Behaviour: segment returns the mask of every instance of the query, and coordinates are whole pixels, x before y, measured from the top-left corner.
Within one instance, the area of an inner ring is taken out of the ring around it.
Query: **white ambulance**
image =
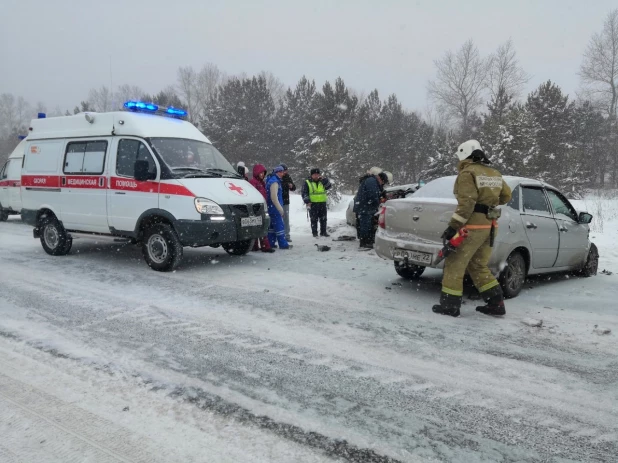
[[[253,186],[242,178],[224,157],[196,127],[183,119],[187,113],[179,109],[160,107],[152,103],[126,102],[124,111],[104,113],[83,113],[72,116],[32,120],[25,146],[25,154],[21,178],[22,220],[34,227],[34,237],[39,238],[45,251],[52,255],[65,255],[71,250],[73,233],[96,234],[127,238],[142,246],[145,260],[153,270],[171,271],[180,263],[184,246],[222,246],[229,254],[242,255],[251,249],[255,239],[266,235],[269,222],[263,197]]]
[[[20,187],[21,181],[21,171],[24,154],[25,140],[22,140],[13,151],[4,165],[0,169],[0,221],[6,221],[10,215],[16,215],[20,214],[22,206]]]

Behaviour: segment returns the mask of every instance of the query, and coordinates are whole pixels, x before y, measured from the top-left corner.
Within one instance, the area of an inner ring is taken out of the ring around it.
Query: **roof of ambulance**
[[[35,140],[61,138],[73,138],[111,136],[132,136],[145,138],[149,137],[178,138],[191,139],[211,143],[193,124],[183,120],[159,115],[121,111],[116,112],[98,113],[91,112],[68,116],[33,119],[30,125],[31,129],[26,140]],[[86,119],[86,113],[95,119],[91,124]]]

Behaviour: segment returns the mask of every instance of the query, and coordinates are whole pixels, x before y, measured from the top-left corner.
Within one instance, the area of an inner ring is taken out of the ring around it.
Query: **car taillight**
[[[378,219],[378,226],[383,229],[385,229],[385,214],[386,208],[385,206],[381,206]]]

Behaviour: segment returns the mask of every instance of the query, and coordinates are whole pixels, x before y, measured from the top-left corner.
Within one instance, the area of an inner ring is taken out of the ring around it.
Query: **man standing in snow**
[[[355,211],[358,217],[359,226],[360,248],[372,249],[375,236],[375,229],[373,225],[375,215],[378,211],[380,205],[383,187],[388,181],[388,177],[383,171],[378,174],[370,176],[363,181],[356,196],[355,203]]]
[[[284,219],[285,233],[285,237],[288,242],[292,242],[290,235],[290,219],[289,215],[290,201],[290,191],[295,191],[296,187],[291,177],[288,172],[288,167],[283,163],[279,165],[284,168],[284,174],[282,178],[283,196]]]
[[[487,265],[491,255],[495,230],[500,213],[496,206],[509,203],[512,194],[511,190],[497,170],[489,167],[490,162],[478,141],[470,140],[459,146],[456,155],[460,161],[458,167],[459,173],[455,182],[454,191],[458,206],[442,236],[443,242],[450,241],[464,226],[468,231],[468,235],[454,253],[447,256],[445,262],[440,303],[433,306],[433,312],[455,317],[459,317],[463,293],[463,279],[467,270],[486,305],[477,307],[477,311],[489,315],[500,316],[506,314],[502,289]]]
[[[310,176],[303,185],[301,194],[304,202],[309,211],[310,215],[312,233],[314,237],[318,237],[318,220],[320,225],[320,236],[328,237],[327,229],[327,192],[332,185],[328,178],[321,176],[321,172],[319,168],[313,168],[310,172]]]
[[[284,169],[280,165],[274,168],[272,175],[269,176],[266,184],[268,211],[270,218],[270,226],[268,236],[271,246],[274,247],[278,244],[280,249],[288,249],[292,248],[285,238],[285,228],[283,218],[285,214],[283,206],[282,185],[282,180]]]

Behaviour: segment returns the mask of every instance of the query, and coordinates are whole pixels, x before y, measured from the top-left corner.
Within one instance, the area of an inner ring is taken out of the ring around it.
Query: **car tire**
[[[239,256],[247,254],[253,247],[255,240],[245,240],[229,243],[224,243],[221,245],[226,252],[231,255]]]
[[[70,252],[72,245],[72,238],[66,231],[56,217],[50,216],[43,218],[39,224],[40,240],[43,248],[47,254],[55,256],[60,256],[68,254]]]
[[[146,262],[153,270],[165,272],[174,270],[180,264],[183,254],[183,247],[176,233],[171,225],[163,223],[157,223],[150,226],[145,230],[142,245],[142,251]]]
[[[406,265],[395,260],[394,264],[395,270],[398,275],[402,277],[410,280],[414,280],[419,279],[424,272],[427,267],[415,265],[412,264],[407,266]]]
[[[595,244],[592,243],[584,265],[580,270],[576,272],[576,275],[586,277],[591,277],[596,275],[598,270],[598,266],[599,254],[598,249]]]
[[[527,267],[526,262],[523,256],[520,252],[516,251],[511,254],[507,259],[505,268],[502,271],[499,278],[499,282],[502,288],[505,298],[514,298],[520,293],[524,285],[527,274]]]

